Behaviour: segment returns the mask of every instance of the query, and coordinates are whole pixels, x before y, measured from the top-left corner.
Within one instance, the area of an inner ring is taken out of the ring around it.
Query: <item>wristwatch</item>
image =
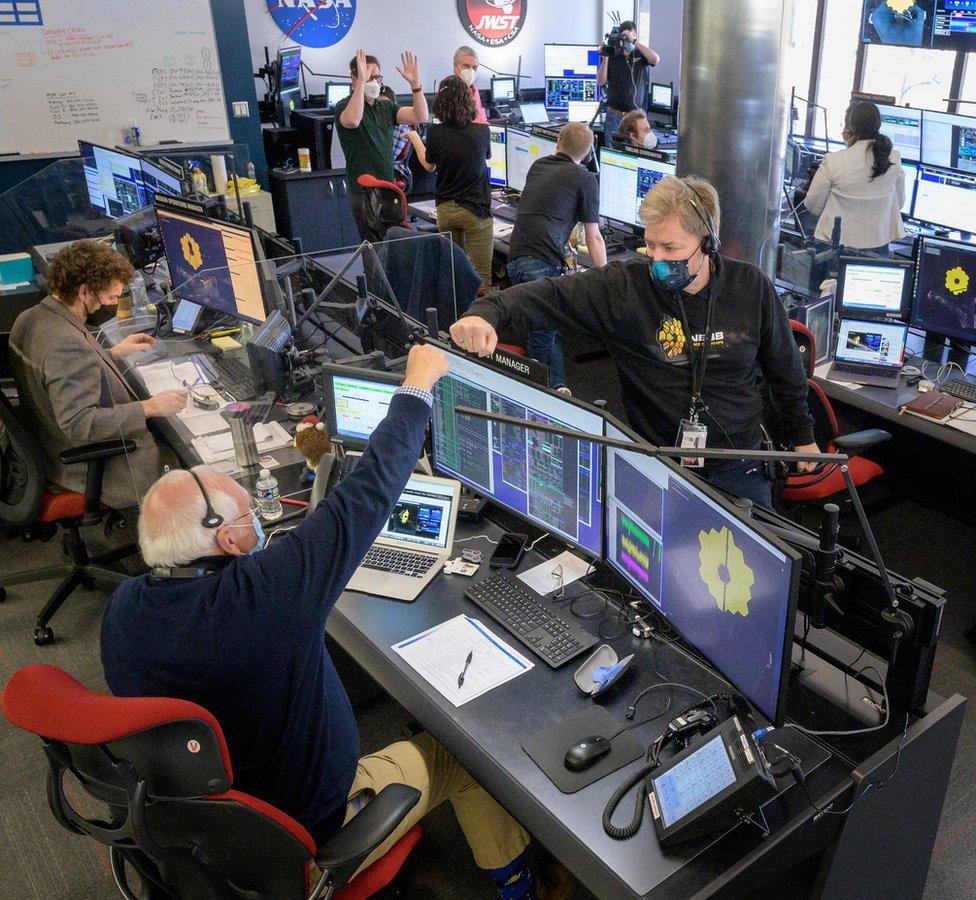
[[[417,86],[412,88],[412,93],[415,93],[422,92],[423,88],[421,84]]]

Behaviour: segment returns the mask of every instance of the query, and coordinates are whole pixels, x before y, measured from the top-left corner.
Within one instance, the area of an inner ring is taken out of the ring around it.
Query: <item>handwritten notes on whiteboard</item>
[[[166,141],[226,141],[230,134],[209,0],[168,0],[163,4],[133,3],[129,0],[48,0],[41,5],[42,20],[9,27],[0,16],[0,153],[58,152],[75,150],[78,138],[112,146],[122,140],[124,128],[139,126],[144,144]]]

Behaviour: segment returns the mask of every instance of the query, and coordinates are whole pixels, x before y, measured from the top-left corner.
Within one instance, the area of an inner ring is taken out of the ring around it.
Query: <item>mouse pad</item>
[[[645,750],[628,730],[613,738],[611,751],[588,769],[578,772],[569,771],[564,764],[565,756],[569,747],[586,737],[595,736],[609,737],[619,731],[625,723],[619,721],[602,707],[590,706],[573,716],[549,727],[527,739],[522,746],[525,751],[562,793],[573,793],[626,765],[641,756]]]

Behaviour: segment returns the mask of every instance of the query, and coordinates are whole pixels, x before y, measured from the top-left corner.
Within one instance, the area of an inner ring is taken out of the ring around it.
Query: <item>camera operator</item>
[[[620,131],[620,121],[625,114],[641,106],[646,88],[647,66],[656,66],[661,59],[658,53],[637,41],[637,25],[632,21],[623,21],[606,36],[606,41],[600,48],[601,60],[597,76],[598,87],[606,87],[607,108],[604,123],[604,132],[608,137]]]

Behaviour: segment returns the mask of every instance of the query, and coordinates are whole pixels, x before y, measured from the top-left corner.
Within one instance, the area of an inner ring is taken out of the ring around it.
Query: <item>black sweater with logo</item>
[[[480,316],[495,326],[522,333],[542,329],[572,328],[601,339],[614,360],[623,391],[623,400],[631,426],[654,445],[673,446],[681,419],[688,416],[692,391],[692,370],[678,295],[658,288],[652,281],[647,261],[631,259],[577,274],[525,283],[475,302],[466,314]],[[758,375],[769,384],[784,434],[795,446],[814,442],[813,421],[808,409],[806,377],[784,307],[768,278],[754,265],[718,256],[709,286],[701,295],[681,295],[700,364],[709,295],[713,293],[712,337],[702,393],[705,410],[699,418],[708,428],[708,447],[754,449],[761,445],[762,396]]]

